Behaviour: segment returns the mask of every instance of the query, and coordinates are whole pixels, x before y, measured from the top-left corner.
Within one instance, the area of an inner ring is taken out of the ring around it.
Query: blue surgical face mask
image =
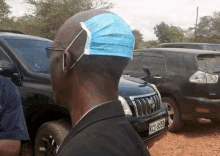
[[[63,71],[65,67],[65,54],[69,54],[68,50],[83,31],[86,31],[87,35],[87,37],[84,51],[83,52],[70,68],[71,69],[73,68],[83,55],[96,55],[111,56],[115,56],[131,58],[133,57],[134,40],[134,36],[129,26],[120,17],[112,13],[105,13],[96,16],[90,19],[85,22],[81,22],[80,24],[82,28],[82,29],[78,34],[72,41],[64,51],[63,58]]]

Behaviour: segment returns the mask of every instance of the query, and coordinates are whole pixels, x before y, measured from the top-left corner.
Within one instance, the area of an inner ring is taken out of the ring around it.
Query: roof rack
[[[25,34],[23,32],[16,30],[8,30],[0,29],[0,32],[7,32],[21,34]]]

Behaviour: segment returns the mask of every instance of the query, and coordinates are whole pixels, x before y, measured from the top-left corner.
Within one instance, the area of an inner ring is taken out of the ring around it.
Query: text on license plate
[[[161,118],[163,119],[160,119],[149,124],[149,135],[150,135],[160,130],[165,128],[165,118]]]

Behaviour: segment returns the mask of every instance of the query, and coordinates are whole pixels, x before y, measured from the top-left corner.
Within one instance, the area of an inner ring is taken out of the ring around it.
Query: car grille
[[[141,97],[140,96],[136,97],[133,96],[131,99],[133,104],[136,116],[144,116],[148,114],[152,114],[159,110],[160,110],[160,99],[158,95],[156,94],[154,95],[153,95]]]

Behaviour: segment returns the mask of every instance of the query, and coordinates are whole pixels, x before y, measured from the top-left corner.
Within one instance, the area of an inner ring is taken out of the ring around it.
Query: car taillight
[[[192,83],[202,83],[213,84],[218,83],[218,75],[209,74],[201,71],[198,71],[190,77],[189,81]]]

